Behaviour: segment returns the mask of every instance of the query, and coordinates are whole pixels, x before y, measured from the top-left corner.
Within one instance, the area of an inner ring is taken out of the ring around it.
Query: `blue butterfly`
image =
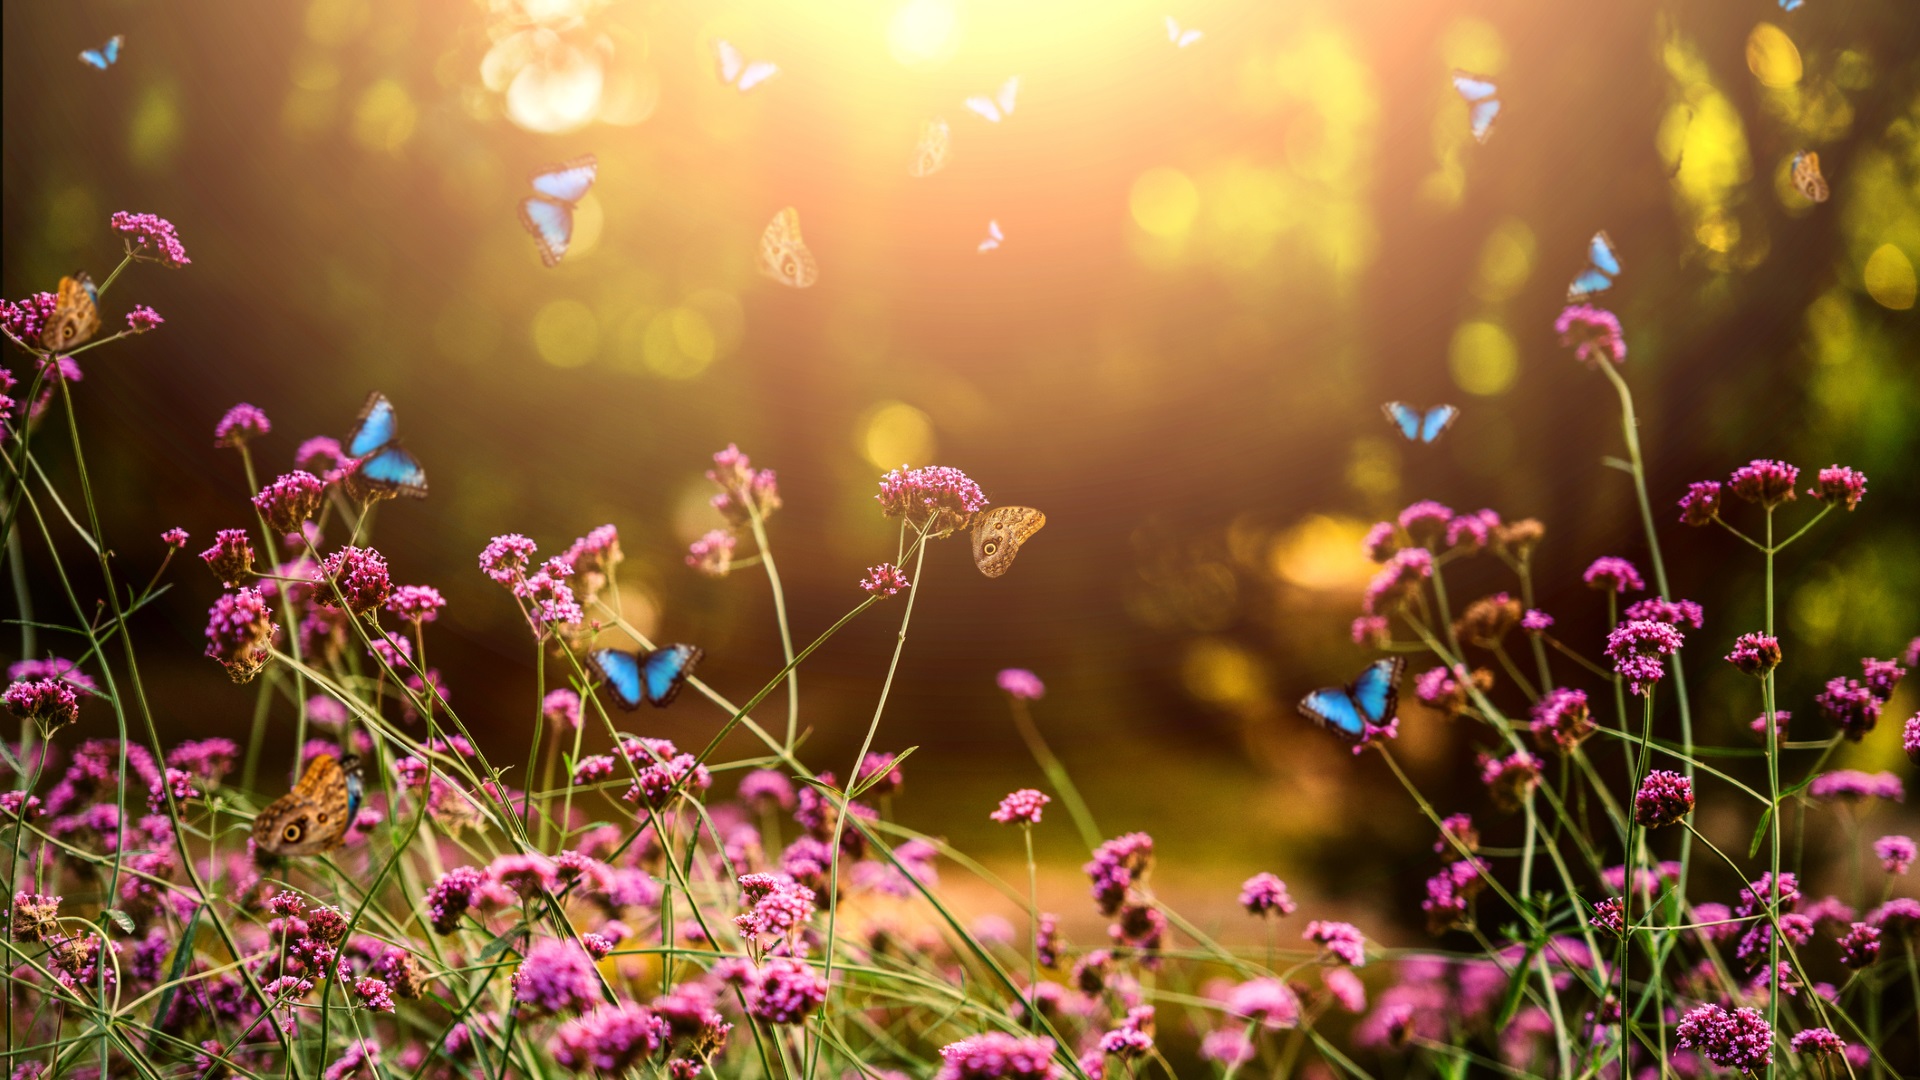
[[[1588,266],[1575,277],[1569,287],[1567,297],[1568,303],[1579,303],[1611,288],[1615,279],[1621,272],[1621,265],[1614,247],[1606,232],[1596,232],[1590,242],[1588,252]]]
[[[1407,440],[1431,444],[1452,425],[1459,415],[1459,408],[1449,405],[1437,405],[1423,412],[1403,402],[1393,401],[1382,405],[1383,412],[1398,428]]]
[[[671,644],[652,651],[636,652],[614,649],[600,649],[591,653],[590,658],[621,707],[630,711],[638,708],[643,702],[658,707],[665,707],[671,703],[704,654],[700,648],[684,644]]]
[[[543,263],[549,267],[556,266],[565,254],[572,239],[574,210],[593,184],[597,174],[597,158],[590,154],[548,168],[529,178],[535,194],[525,197],[519,205],[519,218],[524,228],[533,236]]]
[[[1498,87],[1491,79],[1455,69],[1451,79],[1456,90],[1469,106],[1470,130],[1476,141],[1483,144],[1487,141],[1503,105],[1498,96]]]
[[[381,393],[375,390],[369,396],[343,448],[343,454],[354,461],[346,477],[347,489],[352,496],[362,502],[403,494],[416,498],[425,498],[428,488],[424,469],[396,438],[397,422],[393,404]]]
[[[1398,685],[1406,663],[1400,656],[1373,661],[1349,686],[1317,689],[1304,697],[1298,706],[1300,712],[1321,727],[1350,742],[1358,743],[1364,739],[1369,726],[1380,727],[1390,721],[1397,713]]]
[[[1804,4],[1804,0],[1778,0],[1780,8],[1784,11],[1790,12],[1798,9]]]
[[[99,70],[105,70],[117,61],[124,38],[118,34],[109,39],[98,49],[87,49],[79,52],[79,59],[87,65]]]

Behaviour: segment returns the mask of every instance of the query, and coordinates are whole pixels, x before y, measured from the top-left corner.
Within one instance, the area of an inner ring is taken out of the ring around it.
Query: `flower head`
[[[442,935],[450,935],[456,930],[467,911],[477,903],[487,883],[486,877],[481,870],[470,866],[451,869],[429,888],[425,897],[431,924],[436,932]]]
[[[1816,486],[1808,490],[1808,495],[1830,504],[1843,504],[1846,510],[1851,511],[1856,508],[1866,493],[1867,479],[1865,475],[1851,468],[1835,465],[1818,470]]]
[[[439,612],[445,605],[445,600],[435,587],[409,585],[396,588],[386,602],[386,609],[399,618],[417,624],[422,624],[435,621]]]
[[[1870,966],[1878,960],[1882,947],[1882,933],[1879,928],[1864,922],[1854,922],[1838,940],[1842,964],[1850,969],[1857,970]]]
[[[1753,1073],[1772,1063],[1772,1032],[1763,1015],[1752,1008],[1740,1008],[1730,1012],[1710,1003],[1687,1012],[1676,1029],[1680,1049],[1697,1049],[1713,1064]]]
[[[1679,630],[1662,622],[1636,620],[1622,623],[1609,634],[1606,653],[1613,662],[1616,673],[1628,681],[1632,694],[1647,694],[1666,672],[1663,660],[1677,652],[1684,645],[1684,637]]]
[[[271,423],[264,412],[251,404],[239,403],[230,408],[217,423],[214,434],[216,447],[231,448],[238,447],[253,439],[271,433]]]
[[[1698,603],[1688,600],[1669,600],[1662,597],[1650,597],[1628,606],[1621,616],[1626,620],[1646,620],[1662,622],[1677,628],[1701,629],[1704,622],[1704,610]]]
[[[1451,508],[1432,500],[1421,500],[1413,503],[1402,510],[1397,519],[1400,528],[1415,539],[1416,543],[1427,544],[1442,538],[1448,525],[1455,517]]]
[[[1634,821],[1641,826],[1655,828],[1677,823],[1694,808],[1694,796],[1691,781],[1681,774],[1664,770],[1652,770],[1645,777],[1634,797]]]
[[[1873,847],[1876,857],[1880,859],[1884,870],[1890,875],[1901,875],[1906,873],[1916,859],[1916,844],[1912,838],[1902,835],[1887,835],[1876,840]]]
[[[1000,1032],[990,1032],[963,1039],[940,1048],[942,1064],[934,1080],[1054,1080],[1060,1073],[1052,1061],[1056,1046],[1052,1039],[1041,1037],[1022,1037]]]
[[[124,238],[127,253],[137,259],[158,262],[166,266],[176,268],[190,264],[174,224],[152,213],[134,213],[121,211],[113,214],[110,220],[110,229]]]
[[[1041,822],[1043,808],[1051,801],[1050,797],[1035,789],[1019,789],[1002,798],[998,808],[989,815],[993,821],[1004,824],[1020,823],[1030,825]]]
[[[1309,923],[1302,935],[1302,939],[1323,945],[1327,953],[1350,967],[1360,967],[1365,965],[1365,938],[1361,931],[1349,923],[1330,921],[1314,921]]]
[[[1350,626],[1350,635],[1355,645],[1369,645],[1382,648],[1391,643],[1391,633],[1389,619],[1381,615],[1362,615],[1354,619]]]
[[[882,476],[880,483],[881,492],[876,496],[886,517],[904,517],[908,523],[936,537],[947,535],[966,525],[973,515],[988,506],[987,500],[976,483],[959,470],[943,466],[931,466],[909,470],[905,465]]]
[[[1476,856],[1446,863],[1426,884],[1427,896],[1420,902],[1427,919],[1428,932],[1437,936],[1455,928],[1469,925],[1469,902],[1485,885],[1486,863]]]
[[[710,500],[713,506],[730,522],[736,525],[747,524],[756,513],[763,519],[782,506],[773,470],[757,470],[751,467],[750,459],[731,443],[725,449],[713,455],[714,467],[705,474],[721,491]]]
[[[877,597],[884,598],[891,597],[908,588],[910,584],[900,569],[892,563],[883,563],[869,568],[867,576],[858,583],[861,589]]]
[[[343,467],[347,461],[338,439],[319,435],[303,441],[296,450],[294,458],[295,467],[323,476],[329,472]]]
[[[1808,787],[1809,794],[1815,798],[1855,802],[1875,797],[1893,801],[1904,801],[1904,786],[1900,778],[1889,772],[1871,774],[1856,770],[1832,770],[1816,776]]]
[[[1568,753],[1594,732],[1587,695],[1579,689],[1555,688],[1543,695],[1531,708],[1530,729],[1541,748],[1562,754]]]
[[[1564,346],[1574,348],[1577,361],[1596,366],[1602,360],[1609,360],[1617,365],[1624,362],[1628,350],[1618,316],[1608,310],[1586,305],[1571,305],[1564,308],[1555,321],[1554,328]]]
[[[1824,690],[1815,699],[1825,717],[1839,728],[1848,740],[1858,742],[1876,726],[1885,702],[1869,687],[1855,680],[1836,677],[1828,681]]]
[[[1153,839],[1144,832],[1128,833],[1104,842],[1094,851],[1092,860],[1082,867],[1092,882],[1092,894],[1102,914],[1110,916],[1117,911],[1133,885],[1144,878],[1153,863]]]
[[[224,529],[217,532],[214,545],[199,555],[217,579],[228,588],[237,587],[251,575],[254,555],[246,529]]]
[[[165,320],[151,307],[144,305],[137,305],[128,312],[126,319],[128,331],[135,334],[147,332],[163,324]]]
[[[261,490],[252,500],[269,525],[277,532],[290,533],[299,531],[301,523],[311,517],[319,508],[326,487],[321,480],[306,471],[296,470],[277,478]]]
[[[1455,623],[1456,634],[1470,643],[1489,649],[1496,647],[1520,622],[1523,612],[1522,603],[1505,592],[1473,600]]]
[[[268,661],[277,630],[271,619],[272,612],[257,589],[243,588],[219,597],[209,611],[209,620],[205,633],[208,643],[204,655],[221,663],[235,683],[249,682]]]
[[[8,710],[21,719],[35,723],[45,736],[78,720],[78,696],[66,683],[56,679],[14,681],[4,691],[4,700]]]
[[[579,944],[571,940],[543,938],[533,944],[512,979],[514,999],[525,1013],[532,1016],[560,1015],[590,1008],[600,999],[600,981],[591,958]]]
[[[824,979],[804,962],[784,957],[774,957],[757,971],[747,989],[746,1006],[749,1015],[770,1024],[799,1024],[826,999],[828,987]]]
[[[1796,497],[1794,488],[1799,472],[1797,467],[1776,460],[1756,459],[1732,472],[1728,485],[1733,493],[1747,501],[1760,504],[1769,510]]]
[[[1231,1015],[1260,1025],[1269,1030],[1293,1029],[1298,1023],[1301,1012],[1299,999],[1283,980],[1276,978],[1257,978],[1238,985],[1228,992],[1226,1011]]]
[[[1362,551],[1371,562],[1382,563],[1400,546],[1399,536],[1393,522],[1380,521],[1371,526],[1362,541]]]
[[[1682,523],[1691,526],[1704,526],[1712,523],[1719,514],[1723,499],[1721,484],[1717,481],[1691,482],[1688,492],[1679,501]]]
[[[559,730],[576,730],[580,727],[582,718],[581,710],[582,704],[579,694],[571,689],[561,688],[549,692],[543,699],[542,712],[545,720]]]
[[[1909,759],[1920,766],[1920,711],[1903,723],[1902,746]]]
[[[733,555],[737,542],[732,532],[724,529],[716,529],[706,533],[690,545],[685,560],[686,565],[709,577],[724,577],[730,572]]]
[[[1847,1046],[1844,1040],[1830,1029],[1822,1027],[1807,1028],[1795,1033],[1790,1042],[1789,1047],[1792,1053],[1814,1055],[1843,1054]]]
[[[1539,782],[1541,770],[1539,759],[1524,750],[1517,750],[1506,757],[1485,756],[1481,764],[1481,778],[1497,806],[1510,812],[1521,808],[1529,795]]]
[[[768,810],[791,810],[796,802],[792,783],[784,774],[770,769],[759,769],[748,773],[741,779],[737,794],[740,801],[749,805]]]
[[[327,556],[322,563],[322,573],[335,590],[344,606],[354,614],[363,615],[379,607],[390,596],[392,589],[385,558],[374,549],[346,546]]]
[[[1523,631],[1531,635],[1539,635],[1544,634],[1550,630],[1554,624],[1554,618],[1546,612],[1538,609],[1528,609],[1521,617],[1520,625]]]
[[[1618,897],[1610,897],[1595,905],[1595,911],[1589,922],[1596,928],[1616,938],[1625,936],[1624,901]]]
[[[1776,637],[1760,633],[1748,633],[1738,638],[1734,649],[1724,658],[1746,675],[1762,676],[1779,665],[1782,659],[1782,650]]]
[[[1393,554],[1369,583],[1363,599],[1363,612],[1370,615],[1381,614],[1412,597],[1418,589],[1421,582],[1431,577],[1433,572],[1433,557],[1426,548],[1405,548]]]
[[[1296,909],[1296,904],[1289,895],[1287,887],[1283,881],[1271,873],[1263,872],[1255,875],[1244,882],[1239,895],[1239,903],[1249,914],[1264,916],[1276,914],[1283,916],[1292,914]]]
[[[589,1012],[560,1026],[546,1047],[556,1064],[576,1072],[595,1070],[606,1076],[623,1075],[666,1045],[670,1034],[669,1024],[647,1007],[628,1002],[601,1005]]]
[[[1487,547],[1495,532],[1502,524],[1500,516],[1493,510],[1484,508],[1479,511],[1454,517],[1447,525],[1445,532],[1445,542],[1448,549],[1470,552],[1477,552]]]
[[[533,541],[519,534],[505,534],[491,538],[479,557],[480,568],[493,581],[504,586],[513,587],[524,578],[537,549]]]
[[[1880,660],[1872,658],[1863,658],[1861,662],[1863,669],[1863,685],[1883,703],[1892,696],[1893,689],[1908,670],[1895,660]]]
[[[1045,685],[1032,671],[1016,668],[1009,668],[1000,670],[996,677],[996,682],[999,688],[1013,698],[1030,701],[1039,700],[1045,695]]]
[[[1583,581],[1590,587],[1600,591],[1611,591],[1618,594],[1624,594],[1629,591],[1644,591],[1645,585],[1637,569],[1629,562],[1623,558],[1607,556],[1596,559],[1583,573]]]

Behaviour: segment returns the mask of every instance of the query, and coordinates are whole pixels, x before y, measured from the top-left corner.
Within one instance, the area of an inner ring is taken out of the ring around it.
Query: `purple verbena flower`
[[[144,261],[155,261],[172,268],[189,265],[190,261],[172,223],[154,214],[120,211],[114,213],[110,220],[110,228],[125,240],[127,254]]]
[[[392,590],[385,558],[375,549],[346,546],[325,557],[321,568],[326,580],[333,586],[345,607],[354,614],[363,615],[374,610],[387,600]]]
[[[1606,654],[1613,661],[1615,672],[1628,682],[1631,692],[1637,695],[1648,694],[1665,673],[1664,659],[1676,653],[1684,644],[1684,636],[1679,630],[1665,623],[1645,620],[1623,622],[1609,634]]]
[[[1042,1037],[1022,1037],[1000,1032],[990,1032],[962,1039],[941,1048],[942,1065],[933,1080],[1055,1080],[1060,1073],[1052,1061],[1056,1048],[1053,1040]]]
[[[1623,899],[1618,897],[1610,897],[1597,904],[1590,922],[1594,927],[1616,938],[1625,936],[1626,930]]]
[[[1421,500],[1413,503],[1402,510],[1397,519],[1399,527],[1423,546],[1443,537],[1448,525],[1455,517],[1451,508],[1432,500]]]
[[[1902,734],[1902,747],[1909,759],[1917,765],[1920,765],[1920,712],[1916,712],[1914,716],[1905,721]]]
[[[1879,928],[1863,922],[1854,922],[1838,939],[1841,963],[1849,969],[1858,970],[1868,967],[1877,962],[1882,948],[1882,934]]]
[[[1490,755],[1484,756],[1481,762],[1481,779],[1497,806],[1510,812],[1516,811],[1522,807],[1531,793],[1539,784],[1541,769],[1540,760],[1524,749],[1515,751],[1504,758]]]
[[[1823,1027],[1807,1028],[1796,1033],[1790,1041],[1789,1048],[1793,1053],[1811,1055],[1843,1054],[1847,1047],[1846,1041],[1829,1029]]]
[[[208,643],[204,655],[223,664],[234,683],[245,683],[255,677],[268,661],[278,628],[271,620],[272,612],[257,589],[244,588],[221,596],[209,610],[209,620],[205,633]]]
[[[1652,770],[1646,775],[1634,797],[1634,821],[1643,827],[1656,828],[1677,823],[1694,809],[1694,796],[1691,781],[1681,774],[1665,770]]]
[[[1094,851],[1092,860],[1082,867],[1092,882],[1092,894],[1102,914],[1110,916],[1117,911],[1133,885],[1144,879],[1153,862],[1153,839],[1143,831],[1123,835],[1104,842]]]
[[[512,978],[514,1000],[525,1014],[536,1017],[567,1014],[590,1008],[600,999],[601,983],[592,959],[577,942],[555,938],[542,938],[533,944]]]
[[[996,677],[996,682],[999,688],[1013,698],[1029,701],[1040,700],[1045,694],[1045,685],[1032,671],[1016,668],[1009,668],[1000,670]]]
[[[1351,623],[1350,632],[1353,643],[1357,645],[1370,645],[1377,648],[1383,648],[1391,643],[1390,621],[1386,616],[1376,615],[1364,615],[1355,618]]]
[[[1723,502],[1722,485],[1717,481],[1691,482],[1688,492],[1677,502],[1681,512],[1680,521],[1684,524],[1697,527],[1711,524],[1717,517]]]
[[[725,449],[713,455],[714,466],[705,476],[721,490],[711,501],[714,508],[735,525],[747,525],[756,512],[763,519],[782,506],[773,470],[751,468],[750,459],[730,443]]]
[[[1886,901],[1867,915],[1866,920],[1868,924],[1881,930],[1883,934],[1907,936],[1920,929],[1920,900],[1909,897],[1896,897]]]
[[[1418,589],[1420,583],[1433,575],[1433,557],[1427,549],[1415,547],[1403,549],[1395,553],[1369,583],[1363,598],[1363,612],[1370,615],[1383,613],[1410,598]]]
[[[445,600],[436,588],[429,586],[406,585],[395,588],[386,602],[386,609],[399,618],[417,624],[422,624],[435,621],[439,612],[445,605]]]
[[[1282,916],[1291,915],[1296,909],[1296,905],[1290,896],[1286,884],[1274,874],[1262,872],[1251,877],[1244,882],[1239,895],[1239,904],[1250,914],[1261,916],[1277,915]]]
[[[217,423],[214,434],[216,447],[233,448],[243,445],[252,439],[267,435],[271,430],[271,423],[264,412],[251,404],[240,403],[231,407]]]
[[[1912,838],[1902,835],[1887,835],[1876,840],[1873,847],[1876,856],[1881,862],[1884,870],[1890,875],[1903,875],[1910,869],[1916,858],[1916,843]]]
[[[347,460],[338,440],[330,437],[320,436],[304,440],[295,451],[294,463],[297,468],[322,476],[344,467]]]
[[[1371,562],[1384,563],[1400,546],[1399,536],[1394,523],[1382,521],[1371,526],[1362,541],[1362,551]]]
[[[741,802],[766,810],[792,810],[795,800],[794,790],[790,780],[782,773],[767,769],[760,769],[747,773],[741,780],[736,794]]]
[[[900,569],[892,563],[883,563],[868,568],[868,573],[858,584],[861,589],[875,596],[882,598],[891,597],[908,588],[910,584]]]
[[[1818,470],[1816,487],[1808,490],[1807,495],[1832,504],[1843,504],[1846,510],[1851,511],[1856,508],[1866,493],[1867,479],[1865,475],[1851,468],[1835,465]]]
[[[887,472],[880,481],[880,494],[876,496],[886,517],[904,517],[909,524],[935,537],[947,535],[966,525],[973,515],[989,504],[978,486],[960,470],[942,466],[933,466],[911,469],[903,465],[900,469]]]
[[[1349,966],[1358,968],[1365,965],[1365,939],[1361,931],[1349,923],[1317,920],[1309,923],[1302,935],[1303,939],[1321,944],[1330,955]]]
[[[1895,687],[1908,670],[1895,660],[1882,660],[1864,657],[1861,661],[1863,672],[1862,684],[1883,703],[1890,698]]]
[[[1824,691],[1815,698],[1825,717],[1839,728],[1849,741],[1859,742],[1876,726],[1885,702],[1869,687],[1855,680],[1836,677],[1828,681]]]
[[[1038,824],[1041,820],[1043,807],[1051,801],[1050,797],[1034,789],[1019,789],[1002,798],[998,808],[989,815],[993,821],[1004,824],[1019,823],[1029,825]]]
[[[4,700],[8,710],[21,719],[35,723],[45,736],[76,721],[78,717],[78,696],[65,682],[55,679],[13,681],[4,691]]]
[[[1754,676],[1761,676],[1777,667],[1782,660],[1782,650],[1776,637],[1762,633],[1750,633],[1739,636],[1732,651],[1724,658],[1743,673]]]
[[[1421,901],[1421,909],[1426,914],[1428,932],[1437,936],[1454,928],[1468,925],[1469,903],[1484,886],[1485,861],[1471,855],[1448,862],[1426,882],[1427,896]]]
[[[802,961],[783,957],[770,958],[755,974],[746,992],[746,1008],[749,1015],[770,1024],[799,1024],[825,1001],[828,990],[827,983],[814,969]]]
[[[1590,587],[1600,591],[1611,591],[1618,594],[1624,594],[1629,591],[1644,591],[1645,585],[1637,569],[1629,562],[1622,558],[1609,556],[1597,559],[1582,573],[1583,581]]]
[[[671,1032],[668,1023],[646,1007],[629,1002],[602,1005],[587,1014],[561,1025],[546,1046],[555,1063],[576,1072],[596,1071],[605,1076],[623,1075],[666,1045]]]
[[[735,537],[729,530],[717,529],[708,532],[692,542],[685,558],[685,564],[710,577],[724,577],[730,572],[731,564],[737,542]]]
[[[1227,1014],[1252,1022],[1270,1030],[1288,1029],[1297,1026],[1301,1013],[1298,997],[1284,981],[1277,978],[1258,978],[1238,984],[1229,991],[1226,1006]]]
[[[271,528],[278,532],[290,533],[299,531],[301,523],[314,515],[319,508],[324,494],[325,486],[318,478],[303,470],[295,470],[277,478],[261,490],[252,500]]]
[[[246,529],[222,529],[217,532],[214,545],[199,554],[217,580],[229,588],[238,587],[251,576],[254,555]]]
[[[1697,603],[1689,600],[1670,601],[1660,597],[1650,597],[1629,606],[1623,613],[1623,620],[1644,620],[1662,622],[1677,628],[1699,629],[1703,626],[1704,614],[1702,607]]]
[[[504,586],[513,587],[523,580],[537,550],[533,541],[519,534],[505,534],[491,538],[479,557],[480,568],[493,581]]]
[[[428,890],[425,899],[433,929],[442,936],[452,934],[467,911],[478,901],[487,879],[479,869],[472,867],[459,867],[447,872]]]
[[[1550,630],[1554,624],[1554,619],[1549,613],[1536,609],[1529,609],[1522,616],[1520,625],[1524,632],[1536,635],[1543,634]]]
[[[151,307],[144,305],[135,305],[128,313],[126,317],[128,332],[136,334],[147,332],[163,324],[165,320]]]
[[[1567,754],[1594,732],[1587,694],[1579,689],[1554,688],[1542,696],[1531,708],[1530,730],[1541,749]]]
[[[1713,1064],[1752,1073],[1772,1063],[1772,1033],[1762,1013],[1750,1008],[1740,1008],[1729,1012],[1713,1004],[1698,1006],[1684,1015],[1676,1029],[1678,1048],[1697,1049]]]
[[[353,990],[356,997],[364,1007],[383,1012],[393,1012],[395,1007],[390,988],[384,980],[371,977],[364,977],[353,983]]]
[[[559,730],[578,730],[582,721],[582,702],[578,693],[568,688],[560,688],[547,693],[543,699],[542,712],[545,720]]]
[[[1613,312],[1582,304],[1566,306],[1555,320],[1554,328],[1564,346],[1574,348],[1576,360],[1596,367],[1601,360],[1608,360],[1617,365],[1623,363],[1628,351],[1619,319]]]
[[[1799,471],[1795,466],[1775,460],[1757,459],[1733,471],[1727,486],[1738,496],[1750,502],[1761,504],[1769,510],[1796,497],[1794,486],[1797,481]]]

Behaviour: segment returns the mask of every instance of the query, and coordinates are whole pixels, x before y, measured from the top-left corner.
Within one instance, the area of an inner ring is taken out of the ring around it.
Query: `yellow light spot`
[[[649,322],[644,339],[644,359],[648,369],[661,376],[673,379],[691,379],[704,372],[715,357],[715,336],[712,328],[701,312],[687,307],[675,307],[659,313]]]
[[[1190,230],[1199,212],[1200,203],[1198,190],[1191,179],[1178,170],[1163,167],[1149,170],[1138,177],[1131,188],[1130,206],[1133,219],[1143,230],[1157,237],[1168,238],[1182,237]]]
[[[1863,275],[1866,288],[1870,296],[1884,307],[1895,310],[1907,310],[1913,307],[1920,287],[1916,281],[1916,271],[1907,254],[1891,243],[1884,243],[1868,259]]]
[[[1355,587],[1369,578],[1376,568],[1360,549],[1368,526],[1357,519],[1310,515],[1275,539],[1269,551],[1270,566],[1277,576],[1295,585],[1318,590],[1332,590]]]
[[[933,67],[952,57],[959,43],[959,19],[955,5],[949,0],[910,0],[898,9],[888,26],[887,37],[890,52],[897,61],[909,67],[922,68]]]
[[[1696,238],[1700,244],[1710,250],[1721,253],[1729,252],[1739,242],[1741,231],[1739,220],[1729,212],[1716,208],[1709,211],[1696,227],[1695,232]]]
[[[394,79],[382,79],[371,85],[362,95],[355,109],[352,129],[355,139],[369,149],[393,152],[403,146],[412,135],[419,112],[406,89]]]
[[[520,68],[506,89],[506,111],[510,121],[527,130],[552,134],[578,130],[597,116],[606,82],[604,72],[597,54],[568,46],[558,46],[541,54],[538,60]]]
[[[1474,290],[1477,296],[1491,302],[1503,301],[1515,296],[1531,275],[1537,244],[1533,232],[1525,223],[1509,217],[1498,223],[1483,245]]]
[[[1357,493],[1366,496],[1383,498],[1393,495],[1400,487],[1400,456],[1397,448],[1383,439],[1361,438],[1353,443],[1345,474],[1346,483]]]
[[[308,7],[305,19],[305,31],[309,38],[322,45],[341,45],[351,40],[363,31],[370,21],[371,7],[369,0],[314,0]]]
[[[182,126],[176,92],[172,84],[158,84],[143,93],[129,123],[129,155],[135,165],[147,171],[163,170],[169,163],[180,139]]]
[[[1746,48],[1746,56],[1748,67],[1757,80],[1767,87],[1779,89],[1792,87],[1801,80],[1803,69],[1800,53],[1791,38],[1780,28],[1769,23],[1758,23],[1748,37]]]
[[[1439,42],[1439,50],[1445,64],[1449,67],[1485,75],[1497,75],[1507,64],[1507,51],[1502,36],[1492,25],[1477,19],[1463,18],[1452,21]]]
[[[647,589],[630,581],[630,576],[623,576],[618,589],[607,599],[620,618],[650,640],[657,640],[661,619],[660,601]],[[602,631],[595,641],[597,647],[632,648],[639,647],[640,642],[616,624]]]
[[[604,205],[596,193],[588,192],[575,207],[573,230],[565,257],[567,261],[572,262],[582,258],[596,247],[603,233],[605,220]]]
[[[926,413],[904,402],[888,401],[874,406],[861,419],[858,426],[860,448],[868,463],[876,468],[891,469],[907,463],[924,465],[932,459],[936,445],[932,422]]]
[[[703,289],[690,294],[682,303],[682,307],[696,313],[702,318],[713,341],[712,357],[717,360],[732,355],[738,348],[745,335],[745,311],[739,299],[734,294],[718,289]]]
[[[1455,331],[1449,349],[1449,367],[1455,382],[1463,391],[1481,396],[1496,396],[1511,388],[1518,375],[1517,346],[1507,331],[1497,323],[1481,320],[1465,322]]]
[[[338,86],[342,76],[339,67],[331,61],[328,54],[318,50],[301,49],[290,63],[290,80],[296,86],[302,89],[315,91],[330,90]]]
[[[579,301],[562,299],[545,304],[536,314],[532,322],[531,331],[534,344],[541,358],[550,365],[562,368],[579,367],[593,359],[599,348],[600,331],[597,319],[589,308]]]
[[[1203,639],[1192,644],[1187,651],[1182,670],[1183,682],[1190,694],[1202,701],[1221,706],[1239,706],[1257,703],[1264,695],[1264,677],[1254,659],[1241,647],[1233,643],[1216,639]]]
[[[661,90],[659,73],[650,67],[635,70],[630,67],[617,68],[607,77],[605,89],[596,115],[599,122],[620,126],[636,125],[650,118],[658,107]]]

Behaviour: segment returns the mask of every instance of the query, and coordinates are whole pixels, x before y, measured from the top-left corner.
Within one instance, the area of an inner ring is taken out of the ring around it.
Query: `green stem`
[[[740,501],[748,508],[750,526],[771,590],[785,661],[791,667],[795,656],[783,587],[768,541],[763,519],[755,500],[744,495]],[[797,737],[797,720],[799,705],[798,677],[797,671],[790,674],[787,681],[788,711],[785,739],[785,747],[791,752]]]
[[[1061,799],[1089,851],[1098,847],[1101,842],[1101,834],[1086,803],[1073,783],[1068,772],[1052,751],[1035,724],[1026,699],[1010,696],[1009,703],[1016,725],[1030,752],[1044,772],[1055,792]]]

